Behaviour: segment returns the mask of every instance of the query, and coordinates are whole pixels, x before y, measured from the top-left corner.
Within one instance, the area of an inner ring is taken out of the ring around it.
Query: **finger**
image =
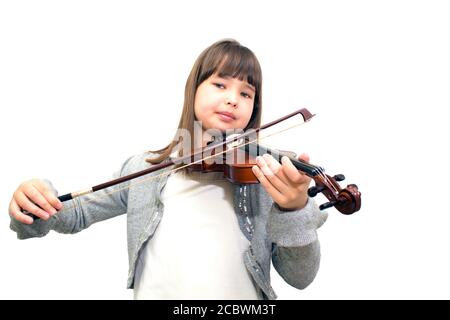
[[[14,199],[10,202],[9,212],[10,216],[16,220],[22,223],[27,224],[32,224],[34,220],[33,219],[32,217],[28,216],[21,212],[20,208]]]
[[[50,216],[56,213],[57,211],[47,200],[41,192],[33,185],[30,186],[24,189],[24,192],[26,195],[31,201],[42,209],[46,211]]]
[[[28,197],[23,193],[21,192],[16,194],[15,199],[20,208],[21,208],[29,213],[31,213],[45,220],[49,219],[49,214],[37,206],[32,202],[28,199]]]
[[[252,166],[252,170],[255,175],[261,184],[265,189],[275,202],[280,202],[283,196],[282,195],[272,184],[266,177],[266,176],[262,171],[257,165]]]
[[[267,165],[272,172],[286,185],[291,185],[291,181],[287,178],[287,175],[282,164],[276,160],[273,156],[266,154],[263,157],[267,164]]]
[[[300,171],[294,166],[289,158],[285,156],[283,156],[281,160],[282,164],[282,169],[290,182],[296,185],[305,183],[310,180],[304,173]]]
[[[309,155],[305,153],[302,153],[298,158],[298,159],[303,161],[309,163],[310,159]]]
[[[289,192],[288,188],[289,186],[282,180],[286,180],[286,177],[284,177],[282,172],[280,172],[281,165],[271,156],[266,154],[262,157],[257,157],[257,163],[268,181],[282,194]]]
[[[281,168],[281,164],[273,158],[274,157],[268,154],[265,154],[262,156],[266,163],[269,168],[273,174],[277,174],[279,173]]]
[[[268,155],[263,155],[265,156],[260,156],[256,157],[256,162],[259,168],[265,176],[268,176],[273,175],[276,173],[277,169],[275,167],[273,171],[269,166],[266,160]]]
[[[56,197],[53,191],[47,184],[43,184],[43,185],[36,186],[37,189],[41,191],[42,194],[50,205],[57,210],[61,210],[63,206],[62,202]]]

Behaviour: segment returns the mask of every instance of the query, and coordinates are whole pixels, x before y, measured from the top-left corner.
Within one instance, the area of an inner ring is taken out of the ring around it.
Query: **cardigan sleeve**
[[[118,186],[114,186],[67,201],[63,203],[63,208],[47,220],[40,219],[36,220],[30,225],[22,223],[11,217],[10,229],[17,233],[17,238],[22,239],[45,236],[52,230],[61,233],[73,234],[87,228],[94,223],[114,217],[127,212],[127,207],[128,189],[126,188],[118,192],[113,191]],[[131,158],[129,158],[113,176],[115,178],[125,175],[127,165]],[[56,196],[59,194],[53,186],[50,181],[44,180],[51,188]],[[125,183],[119,186],[123,188]]]
[[[319,210],[318,206],[312,198],[309,198],[306,206],[302,210],[288,211],[283,211],[273,202],[268,218],[267,229],[268,235],[272,243],[272,260],[274,267],[283,279],[289,284],[299,289],[303,289],[309,285],[314,279],[318,271],[320,263],[320,245],[317,234],[317,230],[327,220],[327,213]]]

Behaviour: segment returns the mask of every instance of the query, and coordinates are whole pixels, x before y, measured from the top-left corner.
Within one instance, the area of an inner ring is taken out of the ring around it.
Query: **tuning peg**
[[[340,181],[341,181],[345,180],[345,176],[342,174],[338,174],[336,175],[332,178],[335,178],[333,179],[339,182]]]
[[[332,202],[327,202],[319,206],[319,209],[322,210],[332,207],[338,203],[338,201],[330,201]]]
[[[318,187],[314,186],[308,189],[308,196],[311,197],[315,197],[316,195],[324,190],[324,187],[322,186]]]

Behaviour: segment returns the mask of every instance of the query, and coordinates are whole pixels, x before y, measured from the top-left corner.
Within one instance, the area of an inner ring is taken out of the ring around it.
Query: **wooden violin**
[[[231,157],[227,157],[230,151],[219,152],[222,157],[220,161],[209,162],[205,161],[198,162],[193,164],[188,167],[188,171],[207,172],[223,172],[225,178],[231,182],[237,184],[253,184],[260,183],[254,174],[252,168],[256,163],[256,157],[266,154],[270,154],[275,160],[281,163],[281,158],[284,156],[288,157],[294,166],[299,170],[314,180],[315,186],[308,188],[308,196],[313,197],[322,192],[329,201],[319,206],[321,210],[335,206],[334,207],[340,212],[347,215],[352,214],[360,209],[361,203],[361,195],[356,184],[351,184],[342,189],[338,183],[346,178],[343,174],[337,174],[332,177],[324,173],[324,169],[297,159],[295,153],[291,152],[272,149],[253,142],[247,143],[237,142],[236,146],[231,151],[235,154]],[[213,150],[212,155],[215,155]]]
[[[227,179],[233,183],[242,184],[259,183],[252,170],[257,155],[270,154],[280,163],[282,156],[287,156],[296,168],[310,177],[314,180],[315,186],[308,188],[308,196],[314,197],[321,192],[329,201],[319,206],[321,210],[334,207],[341,213],[348,215],[360,210],[361,204],[361,194],[355,184],[350,184],[345,188],[341,188],[338,182],[342,181],[346,178],[341,174],[330,176],[324,173],[324,169],[297,159],[293,153],[269,148],[256,143],[248,138],[262,130],[300,113],[306,123],[314,116],[307,109],[303,108],[259,128],[250,130],[243,134],[215,141],[202,150],[186,156],[175,159],[169,159],[144,170],[76,192],[65,194],[58,197],[61,203],[80,196],[110,187],[162,169],[170,166],[182,164],[178,169],[185,168],[192,171],[207,172],[217,171],[222,172]],[[27,212],[35,220],[40,218]],[[209,159],[204,158],[207,154]]]

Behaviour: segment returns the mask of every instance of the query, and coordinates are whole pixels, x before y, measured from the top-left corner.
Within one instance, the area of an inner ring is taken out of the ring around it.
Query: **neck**
[[[215,130],[210,132],[206,131],[202,131],[202,137],[201,142],[198,141],[196,139],[195,145],[196,143],[196,147],[207,147],[208,145],[208,143],[212,142],[223,141],[221,140],[225,139],[225,133],[219,131],[219,130]],[[201,144],[201,146],[200,146],[200,142]]]
[[[214,136],[213,136],[207,132],[204,131],[202,132],[201,147],[206,147],[208,143],[209,142],[214,140]]]

